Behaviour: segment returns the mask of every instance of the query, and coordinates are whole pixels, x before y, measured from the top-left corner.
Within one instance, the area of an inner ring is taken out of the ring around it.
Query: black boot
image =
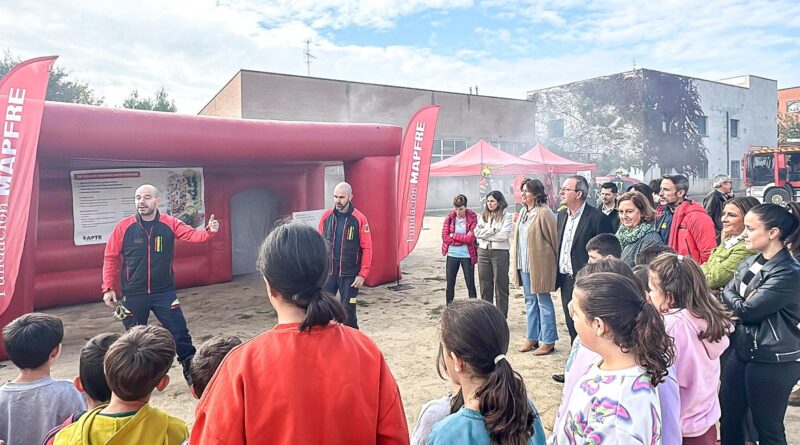
[[[182,361],[178,361],[181,363],[183,370],[183,375],[187,385],[192,386],[191,367],[192,363],[193,355],[188,357]]]

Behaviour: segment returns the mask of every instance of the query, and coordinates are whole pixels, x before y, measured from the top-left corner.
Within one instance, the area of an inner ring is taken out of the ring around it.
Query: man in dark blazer
[[[614,182],[604,182],[600,188],[600,198],[598,201],[598,209],[602,211],[606,215],[607,215],[612,225],[613,233],[615,233],[619,227],[620,223],[617,207],[618,187]]]
[[[596,208],[585,203],[589,192],[589,184],[583,176],[576,175],[567,177],[563,183],[560,193],[561,203],[567,207],[558,213],[558,234],[559,244],[557,285],[561,290],[561,300],[567,326],[572,343],[577,335],[573,321],[569,314],[568,305],[572,298],[574,283],[574,277],[577,273],[589,260],[586,245],[589,240],[600,233],[613,233],[611,221],[605,214]]]

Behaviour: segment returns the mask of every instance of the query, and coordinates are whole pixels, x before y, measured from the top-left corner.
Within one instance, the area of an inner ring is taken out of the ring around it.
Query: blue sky
[[[383,0],[254,0],[94,1],[70,2],[39,0],[32,2],[0,2],[0,47],[24,58],[50,54],[60,55],[59,63],[72,71],[75,78],[86,81],[114,107],[134,88],[148,95],[163,85],[176,100],[180,112],[196,113],[240,68],[305,75],[304,42],[311,38],[312,76],[463,92],[478,84],[481,94],[524,98],[526,91],[623,71],[637,66],[714,80],[748,73],[778,80],[780,87],[800,85],[800,2],[794,0],[756,1],[734,0],[587,1],[567,0],[406,0],[402,2]]]

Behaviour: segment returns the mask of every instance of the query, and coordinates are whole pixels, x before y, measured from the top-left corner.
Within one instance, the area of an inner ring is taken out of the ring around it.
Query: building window
[[[438,139],[434,139],[433,143],[432,150],[431,162],[434,162],[439,161],[443,159],[442,154],[442,140]]]
[[[707,127],[707,116],[699,115],[701,116],[696,116],[696,120],[695,122],[697,126],[697,130],[699,135],[702,136],[708,136]]]
[[[730,170],[731,174],[730,175],[732,179],[740,179],[741,177],[741,172],[740,161],[736,160],[737,161],[731,161],[730,164]]]
[[[442,159],[446,159],[456,154],[455,147],[455,140],[442,140],[442,147],[441,151],[442,155]]]
[[[698,177],[701,178],[705,179],[709,177],[708,170],[708,162],[709,161],[705,160],[698,167]]]
[[[553,119],[548,122],[548,138],[559,138],[564,136],[564,124],[563,119]]]
[[[463,151],[468,147],[467,140],[439,139],[434,139],[433,144],[431,161],[434,162],[443,160]]]
[[[787,112],[800,112],[800,101],[796,101],[792,102],[788,102],[787,105]]]
[[[737,119],[730,119],[730,136],[733,137],[738,137],[738,132],[739,120]]]

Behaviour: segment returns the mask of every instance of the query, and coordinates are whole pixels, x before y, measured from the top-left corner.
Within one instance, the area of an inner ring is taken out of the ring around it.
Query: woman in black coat
[[[722,444],[744,444],[743,420],[748,408],[752,411],[754,424],[762,444],[786,444],[783,421],[792,387],[800,378],[800,275],[800,263],[790,254],[785,245],[787,238],[794,239],[800,225],[800,207],[795,204],[788,210],[776,204],[761,204],[751,209],[745,216],[745,228],[743,234],[747,248],[758,253],[742,262],[735,275],[723,291],[721,298],[732,314],[735,321],[735,330],[731,337],[732,353],[723,366],[720,394],[722,411],[721,426]]]

